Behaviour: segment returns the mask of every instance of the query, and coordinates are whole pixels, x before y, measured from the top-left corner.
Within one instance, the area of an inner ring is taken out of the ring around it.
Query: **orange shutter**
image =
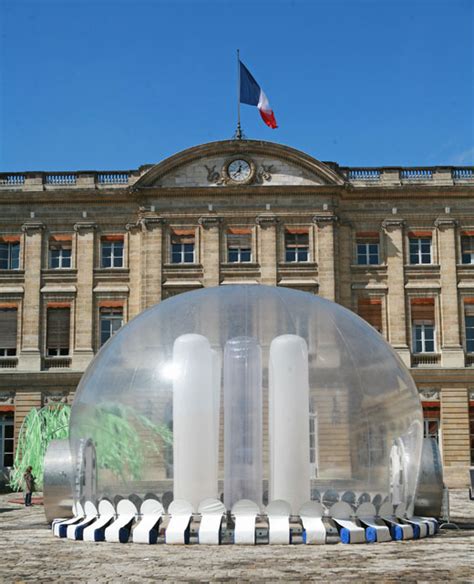
[[[124,235],[122,234],[112,234],[108,235],[104,235],[101,237],[102,241],[123,241],[124,239]]]
[[[178,243],[182,244],[187,243],[195,243],[195,229],[183,229],[173,228],[172,231],[172,243]]]
[[[292,234],[308,234],[309,232],[309,227],[286,227],[286,232]]]
[[[72,234],[64,234],[62,235],[60,234],[50,235],[50,241],[57,242],[71,242],[72,240]]]
[[[0,302],[0,309],[17,309],[18,307],[18,303],[16,302]]]
[[[379,239],[379,232],[372,232],[368,231],[366,232],[356,232],[356,238],[367,239]]]
[[[411,303],[411,313],[412,321],[421,320],[427,321],[434,322],[435,318],[434,309],[434,298],[412,298]]]
[[[408,235],[409,235],[409,237],[417,238],[422,237],[432,237],[432,231],[410,231]]]
[[[54,308],[70,308],[71,304],[70,302],[48,302],[47,304],[47,308],[49,309]]]
[[[358,303],[358,314],[378,331],[382,331],[382,300],[378,298],[359,298]]]
[[[230,227],[227,232],[228,234],[233,235],[251,235],[251,231],[252,232],[251,228],[246,228]]]
[[[469,230],[465,230],[461,232],[461,235],[464,236],[470,236],[468,237],[474,236],[474,231]]]
[[[4,243],[16,243],[20,242],[21,236],[17,235],[3,235],[5,236],[0,236],[0,241]]]
[[[123,300],[102,300],[100,301],[99,302],[99,307],[102,308],[123,308],[124,302]]]

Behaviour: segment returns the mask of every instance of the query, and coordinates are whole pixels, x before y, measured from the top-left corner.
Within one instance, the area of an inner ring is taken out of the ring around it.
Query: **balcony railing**
[[[121,172],[105,172],[97,174],[97,184],[106,184],[108,185],[112,184],[128,184],[129,180],[129,173]]]
[[[50,185],[75,185],[77,180],[77,175],[72,173],[68,173],[66,174],[47,174],[45,177],[45,184]]]
[[[433,176],[433,172],[432,169],[419,169],[413,168],[415,169],[404,169],[400,171],[400,178],[403,180],[414,180],[419,181],[432,180]]]
[[[0,369],[13,369],[17,367],[18,362],[18,358],[14,357],[0,357]]]
[[[63,369],[70,368],[72,360],[70,357],[45,357],[43,360],[43,370],[56,369]]]
[[[348,175],[349,180],[368,181],[379,181],[381,174],[379,169],[350,169]]]
[[[0,184],[13,186],[22,185],[25,183],[25,178],[26,178],[24,174],[0,174]]]
[[[441,361],[441,355],[433,353],[419,353],[415,354],[412,354],[411,359],[411,367],[429,367],[436,366],[440,365]]]
[[[474,178],[474,173],[473,169],[465,168],[461,168],[463,169],[453,169],[452,172],[452,178],[455,180],[469,180]]]

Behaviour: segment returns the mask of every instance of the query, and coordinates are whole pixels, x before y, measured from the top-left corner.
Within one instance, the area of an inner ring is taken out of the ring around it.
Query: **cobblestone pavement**
[[[474,502],[469,501],[467,490],[453,492],[451,496],[451,518],[464,524],[462,531],[444,530],[438,536],[423,540],[366,545],[278,546],[179,546],[94,543],[77,542],[54,538],[45,520],[42,506],[27,508],[8,502],[12,495],[0,495],[0,582],[10,583],[33,582],[97,582],[101,583],[167,581],[181,582],[234,581],[335,582],[355,581],[402,582],[428,582],[439,581],[474,582]]]

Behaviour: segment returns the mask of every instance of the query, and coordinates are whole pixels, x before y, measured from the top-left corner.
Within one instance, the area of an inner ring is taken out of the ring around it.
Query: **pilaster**
[[[442,424],[441,428],[444,475],[445,483],[450,487],[466,487],[468,480],[468,471],[470,463],[469,405],[469,397],[467,387],[443,387],[441,393],[441,416]]]
[[[142,262],[142,226],[140,222],[128,223],[125,227],[129,234],[128,244],[129,254],[129,287],[128,320],[130,320],[139,314],[142,310],[141,300],[142,296],[141,284]]]
[[[260,265],[261,275],[261,284],[268,285],[276,286],[277,282],[277,268],[278,264],[277,253],[277,226],[279,219],[272,213],[265,213],[256,217],[257,231],[258,259]]]
[[[319,295],[324,298],[334,301],[336,300],[335,267],[335,238],[334,236],[335,224],[338,218],[334,215],[326,214],[318,214],[313,217],[313,221],[316,225],[318,235],[317,240],[318,258]]]
[[[351,275],[352,251],[352,225],[348,222],[341,222],[338,229],[339,241],[339,280],[336,292],[336,296],[340,304],[347,308],[352,310],[353,306],[352,305]]]
[[[162,297],[162,280],[163,232],[164,218],[157,216],[144,216],[140,221],[142,228],[142,278],[141,301],[141,310],[148,308],[160,302]]]
[[[93,284],[94,270],[94,234],[97,226],[94,222],[82,221],[73,225],[77,235],[76,255],[77,275],[77,293],[75,307],[75,338],[72,362],[72,368],[78,370],[84,370],[94,356],[93,343],[94,319]]]
[[[442,354],[442,367],[464,367],[464,352],[461,345],[460,325],[458,305],[456,262],[456,231],[457,221],[446,216],[435,220],[435,226],[438,230],[438,249],[440,269],[441,288],[440,301],[441,308]]]
[[[220,282],[220,225],[223,218],[212,215],[207,215],[199,218],[198,222],[201,227],[201,233],[202,237],[201,242],[201,254],[203,269],[203,283],[204,287],[218,286]]]
[[[387,297],[388,315],[388,339],[392,346],[397,352],[404,363],[409,367],[411,366],[410,357],[410,352],[407,339],[406,305],[405,300],[404,277],[404,259],[403,232],[405,221],[400,218],[387,218],[382,223],[382,228],[385,233],[387,238],[386,253],[388,293]]]
[[[46,226],[42,222],[32,221],[26,223],[21,227],[24,234],[23,266],[25,271],[23,308],[22,313],[22,342],[18,365],[18,370],[39,371],[41,367],[40,334],[40,320],[41,316],[40,303],[41,271],[42,247],[42,233]]]

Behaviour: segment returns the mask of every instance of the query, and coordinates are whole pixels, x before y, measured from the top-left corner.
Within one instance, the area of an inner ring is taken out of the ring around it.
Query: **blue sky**
[[[0,1],[0,171],[43,170],[126,169],[158,161],[178,151],[197,144],[232,137],[236,122],[236,48],[240,47],[242,59],[269,97],[280,127],[273,131],[262,123],[255,107],[242,105],[242,125],[248,138],[275,141],[298,148],[317,158],[355,166],[399,165],[474,164],[474,2],[470,0],[255,0],[251,1],[117,0]]]

